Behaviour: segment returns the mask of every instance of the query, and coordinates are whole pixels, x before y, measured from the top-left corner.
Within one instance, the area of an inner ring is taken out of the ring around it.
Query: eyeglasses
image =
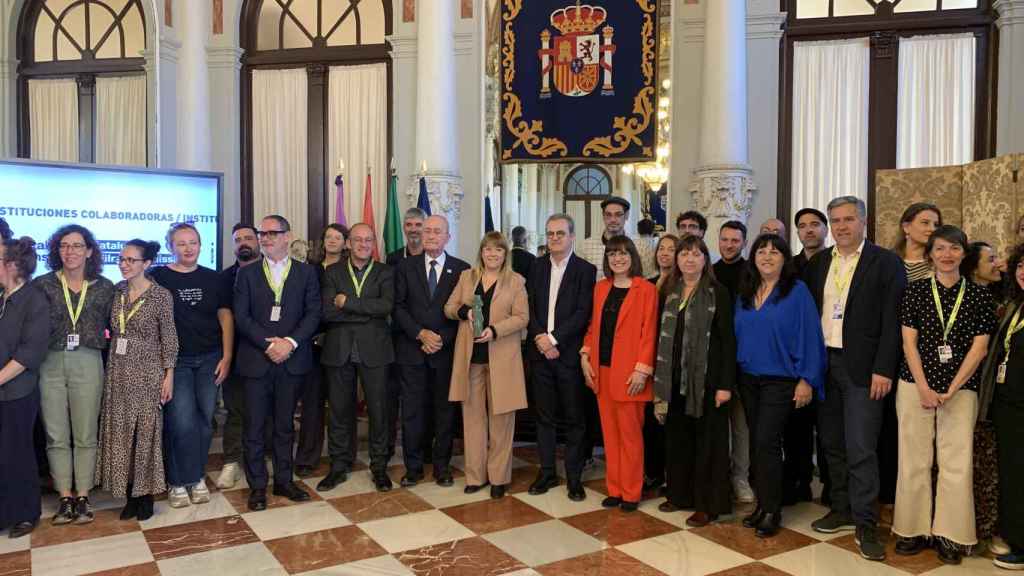
[[[265,237],[273,240],[277,238],[282,235],[287,233],[287,231],[277,230],[269,230],[265,231],[256,231],[257,236],[261,239]]]
[[[562,230],[556,231],[546,231],[546,237],[550,239],[560,239],[565,238],[568,234],[567,232]]]
[[[62,251],[69,252],[73,251],[76,252],[80,252],[85,250],[87,246],[83,243],[60,243],[58,248]]]
[[[350,237],[349,241],[354,244],[373,244],[375,239],[373,237],[367,238],[362,238]]]
[[[142,258],[125,257],[121,257],[117,260],[119,264],[125,264],[134,265],[138,263],[146,261]]]

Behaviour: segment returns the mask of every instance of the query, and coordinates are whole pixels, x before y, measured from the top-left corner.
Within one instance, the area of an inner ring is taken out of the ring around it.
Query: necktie
[[[436,272],[437,260],[431,260],[430,265],[430,271],[428,275],[428,287],[431,298],[433,298],[438,283],[437,270]]]

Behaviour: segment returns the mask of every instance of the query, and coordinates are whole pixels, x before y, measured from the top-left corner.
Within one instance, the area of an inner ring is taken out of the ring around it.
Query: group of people
[[[1005,487],[1024,477],[1024,460],[1012,443],[1024,417],[1024,247],[1016,248],[1005,263],[986,242],[972,243],[931,204],[914,204],[903,214],[899,244],[889,251],[866,240],[866,206],[847,195],[830,201],[827,212],[803,208],[793,221],[803,249],[793,256],[783,221],[769,219],[749,246],[745,224],[729,220],[719,228],[717,263],[706,245],[707,219],[693,210],[677,217],[677,235],[631,239],[625,232],[629,201],[611,196],[601,204],[605,230],[577,243],[573,218],[555,213],[545,222],[546,254],[537,258],[525,251],[526,230],[485,234],[472,265],[447,253],[448,221],[412,208],[403,217],[407,245],[377,262],[375,230],[367,224],[327,226],[307,263],[289,256],[292,235],[287,219],[274,215],[232,228],[236,262],[222,273],[197,265],[202,239],[191,223],[174,224],[164,238],[174,262],[153,268],[160,244],[141,240],[126,241],[118,258],[122,281],[116,285],[101,276],[101,250],[89,229],[74,224],[62,227],[47,241],[49,273],[33,279],[37,259],[34,241],[5,232],[0,270],[0,449],[9,464],[0,473],[0,523],[14,538],[31,532],[40,517],[39,482],[32,436],[38,413],[46,438],[46,461],[61,502],[53,524],[92,522],[89,492],[97,486],[127,500],[120,517],[144,520],[153,515],[153,496],[166,491],[172,508],[201,504],[211,499],[204,479],[219,388],[227,409],[219,487],[231,488],[245,471],[251,511],[266,509],[268,483],[274,495],[302,502],[311,496],[293,477],[310,477],[319,461],[326,426],[330,469],[315,488],[326,493],[347,480],[356,463],[357,386],[361,386],[369,423],[369,468],[378,491],[393,488],[388,472],[400,428],[405,488],[430,475],[439,486],[451,486],[455,409],[462,411],[467,494],[489,487],[491,498],[503,498],[510,484],[515,412],[530,407],[535,417],[540,469],[528,493],[541,495],[562,483],[555,466],[558,432],[564,432],[566,496],[584,501],[583,477],[597,436],[604,443],[607,495],[601,505],[634,512],[646,490],[662,489],[661,511],[693,510],[686,523],[699,528],[733,512],[734,500],[757,503],[742,523],[764,539],[779,533],[784,505],[811,498],[811,477],[817,464],[829,513],[811,524],[820,533],[854,530],[860,553],[871,561],[884,559],[877,503],[893,503],[897,553],[910,555],[934,545],[943,561],[955,564],[983,538],[994,538],[998,566],[1024,569],[1024,499]],[[301,401],[301,426],[295,451],[293,416]]]

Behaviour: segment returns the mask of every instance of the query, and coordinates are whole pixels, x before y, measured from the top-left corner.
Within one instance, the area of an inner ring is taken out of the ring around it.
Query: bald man
[[[786,237],[786,225],[780,220],[776,218],[770,218],[760,225],[759,234],[774,234],[788,240]]]
[[[469,268],[469,264],[446,253],[445,247],[450,238],[448,221],[441,215],[427,217],[422,230],[423,253],[402,259],[395,272],[395,306],[392,319],[400,331],[395,336],[396,361],[402,374],[402,438],[406,475],[400,480],[403,487],[414,486],[424,478],[423,448],[428,421],[433,421],[434,435],[432,452],[434,479],[438,485],[447,487],[453,484],[450,462],[453,438],[454,403],[448,401],[454,346],[458,323],[445,317],[443,308],[455,286],[461,272]]]

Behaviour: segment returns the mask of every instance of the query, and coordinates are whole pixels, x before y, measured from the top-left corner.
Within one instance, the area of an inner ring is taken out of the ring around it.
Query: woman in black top
[[[0,529],[10,527],[9,538],[16,538],[26,535],[34,529],[41,513],[40,490],[33,440],[34,425],[39,411],[40,395],[38,386],[39,368],[46,354],[49,331],[49,317],[46,297],[36,285],[26,285],[36,267],[36,254],[32,238],[23,237],[18,240],[5,240],[0,243],[0,285],[4,289],[0,301],[0,461],[0,487]]]
[[[646,403],[643,433],[645,460],[644,458],[644,492],[658,489],[665,482],[665,430],[655,417],[653,410],[654,403]],[[672,234],[665,234],[658,239],[655,251],[655,266],[658,271],[658,275],[648,278],[659,290],[659,310],[661,310],[664,300],[664,294],[660,289],[671,277],[674,270],[678,237]],[[660,334],[660,314],[657,327]]]
[[[963,555],[977,543],[974,516],[972,463],[974,426],[978,408],[978,368],[986,354],[990,333],[995,329],[995,316],[990,292],[960,276],[959,267],[968,248],[966,235],[956,227],[947,225],[938,228],[929,238],[925,253],[935,272],[934,276],[913,282],[906,289],[900,309],[905,357],[901,371],[896,401],[899,424],[899,464],[893,532],[900,537],[896,547],[897,554],[915,554],[925,547],[930,536],[937,540],[940,560],[957,565]],[[933,459],[939,466],[933,513],[932,484]]]

